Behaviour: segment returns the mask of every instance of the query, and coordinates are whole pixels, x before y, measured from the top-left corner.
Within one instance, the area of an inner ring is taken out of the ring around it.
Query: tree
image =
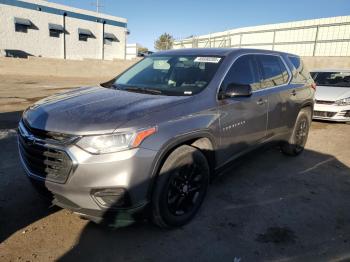
[[[154,46],[156,50],[165,50],[172,49],[174,41],[174,39],[171,35],[167,33],[163,33],[155,42],[155,44]]]
[[[147,47],[139,47],[138,50],[139,53],[144,53],[149,51]]]

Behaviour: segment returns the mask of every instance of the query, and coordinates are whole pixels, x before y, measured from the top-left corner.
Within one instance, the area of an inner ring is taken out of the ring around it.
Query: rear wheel
[[[304,149],[307,139],[311,122],[311,109],[307,108],[303,108],[299,113],[294,127],[293,132],[288,142],[282,144],[281,148],[282,152],[288,155],[295,156],[300,154]]]
[[[209,166],[206,158],[201,151],[193,147],[187,145],[183,145],[173,151],[165,161],[159,173],[156,186],[152,198],[152,214],[154,223],[159,226],[165,228],[181,226],[190,221],[199,209],[205,197],[209,182]]]

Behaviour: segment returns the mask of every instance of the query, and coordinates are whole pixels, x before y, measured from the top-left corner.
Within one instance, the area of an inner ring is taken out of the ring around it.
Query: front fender
[[[152,164],[151,172],[149,176],[150,180],[147,199],[151,199],[153,189],[155,185],[157,176],[159,171],[167,156],[177,147],[190,141],[202,138],[206,138],[211,142],[214,153],[219,146],[219,137],[218,135],[219,125],[217,116],[211,115],[210,114],[204,115],[203,114],[199,116],[191,116],[173,121],[169,121],[158,126],[158,131],[156,135],[145,140],[142,147],[157,151],[157,154]]]

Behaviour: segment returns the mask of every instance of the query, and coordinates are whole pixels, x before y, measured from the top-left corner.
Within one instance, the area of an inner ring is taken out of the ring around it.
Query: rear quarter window
[[[303,83],[307,82],[312,81],[312,78],[309,72],[304,65],[303,61],[299,58],[301,57],[293,56],[288,56],[289,61],[290,61],[293,66],[292,75],[293,73],[292,83]]]

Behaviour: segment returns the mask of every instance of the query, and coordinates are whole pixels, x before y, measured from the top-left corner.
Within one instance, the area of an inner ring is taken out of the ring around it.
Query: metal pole
[[[66,59],[66,15],[68,14],[64,13],[63,14],[63,58]]]
[[[129,30],[125,29],[125,37],[124,52],[124,60],[126,60],[127,56],[127,39],[128,31]]]
[[[104,46],[105,42],[104,44],[105,38],[104,40],[105,25],[105,21],[103,21],[102,24],[102,60],[104,60],[104,54],[105,50]]]
[[[273,33],[273,37],[272,50],[275,50],[275,42],[276,30],[274,30]]]
[[[96,4],[95,2],[89,3],[92,5],[96,7],[96,12],[99,13],[100,12],[100,8],[101,8],[104,6],[100,4],[100,0],[96,0]]]
[[[319,26],[320,25],[317,25],[316,30],[315,40],[314,43],[313,56],[315,56],[316,52],[316,47],[318,38]]]

